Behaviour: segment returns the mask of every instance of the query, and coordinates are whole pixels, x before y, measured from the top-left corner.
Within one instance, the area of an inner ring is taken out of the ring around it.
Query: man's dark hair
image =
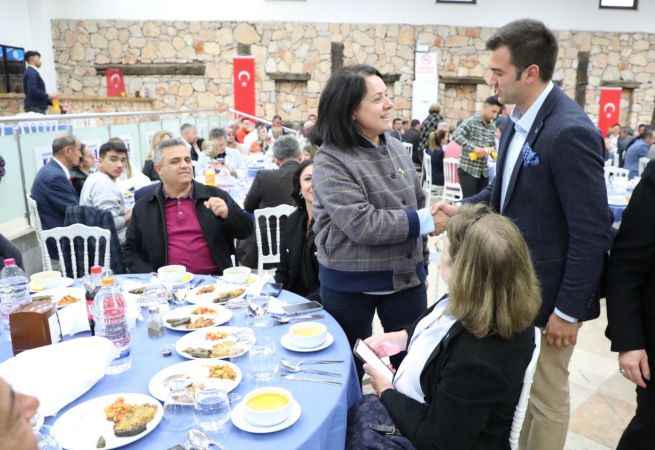
[[[52,147],[52,151],[53,155],[55,155],[62,151],[67,147],[75,145],[78,141],[73,135],[64,135],[58,137],[53,140]]]
[[[419,125],[420,125],[420,121],[417,119],[413,119],[411,122],[411,127],[413,128]]]
[[[530,19],[521,19],[509,23],[498,29],[486,43],[487,50],[493,51],[503,46],[507,47],[511,56],[511,63],[517,67],[517,80],[526,68],[533,64],[539,66],[541,80],[546,82],[552,79],[557,59],[558,45],[556,37],[542,22]]]
[[[402,119],[397,117],[393,119],[392,123],[394,124],[398,122],[401,122],[402,124]]]
[[[643,131],[640,136],[641,139],[648,139],[652,137],[655,133],[655,128],[651,126],[645,125]]]
[[[370,76],[382,77],[381,73],[373,67],[368,65],[355,65],[344,67],[332,74],[320,96],[317,121],[312,131],[310,139],[317,147],[324,143],[342,149],[349,149],[356,146],[359,140],[359,131],[352,114],[362,101],[366,93],[366,78]]]
[[[118,139],[112,139],[101,145],[99,151],[99,157],[102,158],[110,151],[114,151],[119,153],[123,153],[127,155],[128,151],[127,147],[123,141]]]
[[[499,100],[497,96],[493,95],[495,96],[490,96],[485,99],[484,103],[488,105],[495,106],[497,106],[502,109],[503,105]]]
[[[183,123],[180,128],[180,132],[182,133],[186,130],[195,126],[189,123]]]
[[[279,115],[277,114],[273,116],[272,120],[273,120],[277,119],[282,120],[282,117]]]
[[[214,128],[210,130],[208,140],[213,140],[221,138],[226,138],[226,132],[224,128]]]
[[[24,56],[24,60],[28,63],[30,59],[35,56],[41,57],[41,55],[39,52],[30,50],[30,51],[25,52]]]

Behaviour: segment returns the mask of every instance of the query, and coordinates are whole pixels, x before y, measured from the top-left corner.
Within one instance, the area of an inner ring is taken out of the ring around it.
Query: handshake
[[[433,218],[435,229],[432,235],[438,235],[445,231],[448,220],[458,212],[459,206],[450,204],[446,202],[442,201],[432,205],[431,209],[431,213]]]

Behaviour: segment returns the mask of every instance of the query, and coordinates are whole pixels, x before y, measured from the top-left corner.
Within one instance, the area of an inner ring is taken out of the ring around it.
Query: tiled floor
[[[618,371],[617,355],[609,351],[610,344],[604,333],[607,322],[604,303],[600,319],[585,323],[581,328],[577,346],[574,352],[570,366],[571,420],[565,450],[608,450],[615,449],[622,432],[634,414],[636,404],[634,388]],[[428,286],[428,299],[435,301],[445,288],[443,281],[439,281],[437,290],[436,260],[434,257],[429,271]],[[382,329],[376,317],[374,333],[381,333]],[[364,392],[370,392],[370,387],[365,383]]]

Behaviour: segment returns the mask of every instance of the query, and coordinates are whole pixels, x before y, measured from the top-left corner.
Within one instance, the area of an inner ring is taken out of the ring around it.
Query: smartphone
[[[287,315],[293,315],[306,314],[315,312],[319,311],[323,309],[323,305],[315,301],[308,301],[303,303],[287,305],[283,306],[284,314]]]
[[[263,287],[261,293],[261,295],[266,296],[278,297],[280,295],[282,288],[282,284],[280,283],[266,283]]]
[[[358,339],[355,344],[353,350],[355,355],[363,362],[369,365],[384,375],[388,382],[392,383],[394,374],[391,370],[373,350],[362,340]]]

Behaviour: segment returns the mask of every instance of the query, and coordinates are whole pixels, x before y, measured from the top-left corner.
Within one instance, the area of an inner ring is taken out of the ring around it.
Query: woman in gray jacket
[[[375,68],[363,64],[344,68],[332,75],[321,95],[317,121],[311,139],[321,148],[315,157],[313,187],[315,194],[315,231],[322,300],[327,311],[335,317],[344,330],[352,347],[356,339],[370,336],[373,315],[376,309],[386,332],[395,331],[413,322],[425,312],[427,307],[425,283],[427,266],[424,235],[434,230],[434,224],[410,156],[399,141],[387,133],[393,117],[393,104],[381,75]],[[391,363],[397,367],[404,355],[395,355]]]

